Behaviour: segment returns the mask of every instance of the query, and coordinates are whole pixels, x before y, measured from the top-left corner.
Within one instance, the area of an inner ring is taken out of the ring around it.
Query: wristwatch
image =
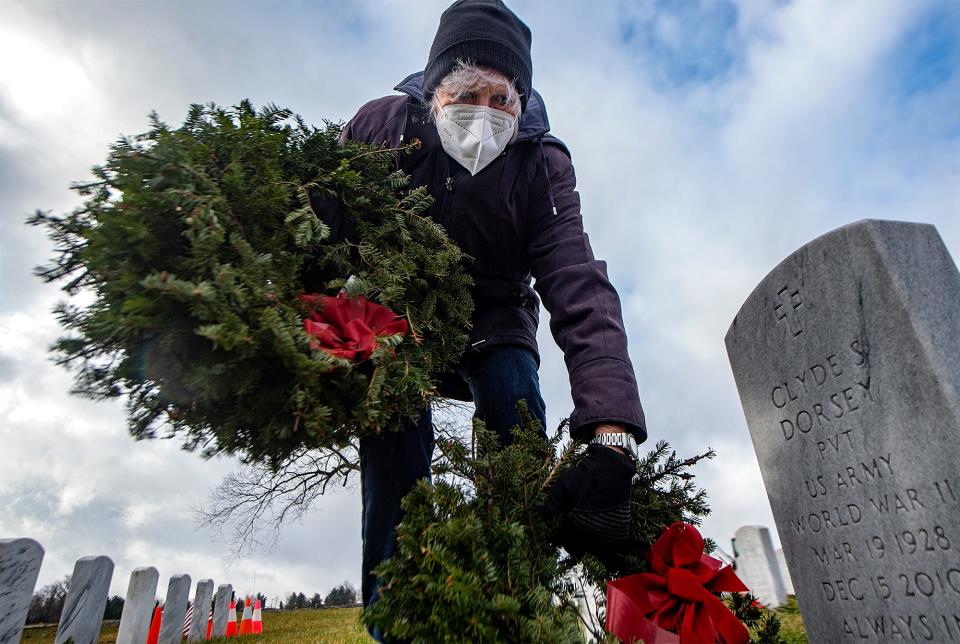
[[[628,432],[607,432],[598,434],[589,443],[621,448],[627,451],[634,460],[638,460],[638,449],[637,444],[633,436]]]

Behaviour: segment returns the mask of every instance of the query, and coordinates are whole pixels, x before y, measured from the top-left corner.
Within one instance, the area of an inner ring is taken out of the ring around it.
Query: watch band
[[[636,442],[632,435],[628,432],[605,432],[596,435],[589,443],[615,447],[619,447],[627,451],[630,456],[636,461],[638,457],[638,450]]]

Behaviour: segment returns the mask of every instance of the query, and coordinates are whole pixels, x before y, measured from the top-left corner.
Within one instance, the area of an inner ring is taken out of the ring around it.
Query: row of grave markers
[[[114,567],[113,561],[107,556],[82,557],[76,562],[56,634],[55,644],[92,644],[98,641]],[[20,641],[44,554],[43,547],[32,538],[0,539],[0,644],[16,643]],[[154,612],[159,575],[155,567],[136,568],[131,574],[116,640],[117,644],[144,644],[147,640]],[[192,580],[186,573],[170,577],[158,637],[157,644],[179,644],[182,638]],[[214,600],[214,582],[208,579],[197,581],[193,606],[209,606],[213,599],[212,637],[226,637],[233,590],[231,584],[222,584],[217,588]],[[208,639],[208,616],[206,610],[194,610],[186,637],[188,641],[203,641]]]

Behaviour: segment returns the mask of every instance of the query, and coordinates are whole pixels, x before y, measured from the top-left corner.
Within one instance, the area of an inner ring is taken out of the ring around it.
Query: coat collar
[[[521,115],[517,141],[533,140],[546,134],[550,128],[547,113],[542,98],[534,88],[527,102],[527,108]],[[421,86],[424,72],[420,71],[409,75],[393,88],[423,103],[423,96]]]

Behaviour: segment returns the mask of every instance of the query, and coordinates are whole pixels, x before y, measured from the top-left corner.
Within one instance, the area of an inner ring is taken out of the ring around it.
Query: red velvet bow
[[[393,313],[389,308],[370,301],[361,296],[349,298],[342,292],[336,297],[315,294],[301,296],[301,300],[307,304],[311,312],[310,317],[304,320],[304,329],[311,336],[310,347],[321,350],[338,357],[359,361],[369,358],[376,346],[376,338],[407,333],[408,327],[407,321]]]
[[[625,642],[641,639],[647,644],[711,644],[715,643],[740,644],[749,642],[749,634],[746,628],[714,593],[748,591],[746,587],[729,566],[724,567],[721,561],[704,553],[704,540],[695,527],[679,521],[666,529],[647,554],[653,572],[632,575],[608,582],[606,629]]]

